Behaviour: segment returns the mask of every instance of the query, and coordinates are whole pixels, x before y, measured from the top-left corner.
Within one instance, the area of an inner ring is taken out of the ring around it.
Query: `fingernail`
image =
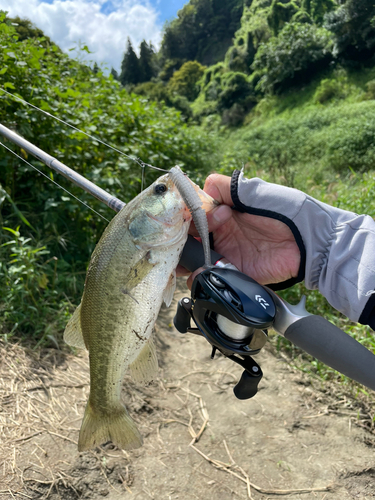
[[[227,205],[221,205],[214,211],[213,216],[213,218],[216,222],[221,223],[223,223],[227,221],[231,216],[231,210],[229,206]]]

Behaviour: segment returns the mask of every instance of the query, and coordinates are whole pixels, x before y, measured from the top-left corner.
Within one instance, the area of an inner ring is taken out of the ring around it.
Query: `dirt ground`
[[[176,304],[167,310],[162,310],[156,328],[160,367],[159,378],[148,387],[136,387],[127,377],[124,382],[124,400],[144,437],[144,447],[128,453],[120,451],[110,444],[91,452],[77,453],[78,431],[87,399],[89,386],[87,353],[79,353],[77,357],[52,348],[36,353],[14,345],[0,345],[0,499],[62,499],[194,500],[269,499],[284,497],[303,500],[366,499],[375,498],[375,436],[369,405],[358,403],[333,386],[324,386],[292,368],[286,360],[267,346],[256,358],[264,373],[259,392],[253,399],[242,401],[236,399],[232,390],[241,375],[241,368],[222,356],[210,359],[211,350],[205,340],[190,334],[180,335],[171,324]]]

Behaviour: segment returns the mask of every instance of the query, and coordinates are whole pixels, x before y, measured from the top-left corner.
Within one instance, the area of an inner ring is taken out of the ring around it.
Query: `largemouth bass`
[[[163,300],[169,305],[172,300],[175,287],[175,270],[187,238],[191,215],[175,185],[168,174],[159,178],[156,182],[126,205],[112,220],[103,234],[92,255],[87,274],[82,300],[66,327],[64,338],[67,343],[74,346],[88,349],[90,365],[90,393],[79,435],[78,450],[83,451],[97,446],[110,440],[120,448],[131,449],[141,446],[142,438],[135,424],[121,402],[121,384],[127,368],[136,382],[149,382],[156,374],[158,367],[155,349],[151,337],[153,328]],[[207,195],[201,192],[207,209]]]

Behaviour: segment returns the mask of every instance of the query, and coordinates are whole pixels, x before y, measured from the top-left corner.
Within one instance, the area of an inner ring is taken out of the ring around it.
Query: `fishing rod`
[[[119,212],[125,205],[125,203],[96,185],[64,164],[17,134],[13,131],[1,124],[0,125],[0,134],[30,154],[50,168],[64,176],[70,181],[104,203],[110,208],[117,212]]]
[[[239,271],[222,256],[212,250],[210,260],[216,264],[196,276],[192,286],[191,297],[185,297],[179,301],[174,321],[177,330],[184,334],[188,332],[203,336],[212,346],[212,359],[217,349],[244,369],[241,378],[233,390],[238,399],[247,399],[253,397],[256,393],[263,374],[259,365],[251,358],[258,353],[266,343],[269,327],[273,329],[312,356],[345,375],[371,389],[375,390],[375,356],[361,344],[321,316],[311,315],[305,308],[305,298],[296,305],[291,305],[270,289],[259,284]],[[0,133],[5,137],[98,199],[117,212],[126,204],[122,201],[111,195],[48,154],[44,152],[6,127],[0,124]],[[202,266],[205,261],[202,245],[190,235],[180,258],[180,264],[192,272]],[[195,323],[196,327],[191,328],[191,321]]]

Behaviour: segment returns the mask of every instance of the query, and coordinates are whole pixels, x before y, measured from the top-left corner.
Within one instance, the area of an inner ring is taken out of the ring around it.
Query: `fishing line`
[[[43,172],[37,168],[21,156],[19,155],[4,144],[0,141],[0,145],[1,145],[10,152],[18,158],[20,159],[35,170],[40,174],[45,177],[50,181],[60,188],[72,197],[81,203],[107,222],[111,222],[94,209],[85,202],[77,197],[65,188],[52,179],[47,175]]]
[[[145,175],[145,170],[144,166],[141,166],[142,170],[141,185],[141,193],[144,189]]]
[[[105,146],[137,163],[141,168],[146,166],[156,170],[164,172],[168,172],[168,170],[163,169],[144,162],[139,158],[133,157],[116,148],[96,137],[89,134],[69,123],[34,105],[24,99],[17,96],[7,91],[0,86],[0,90],[6,94],[19,101],[35,109],[69,127],[76,131],[81,133],[93,140],[98,142]]]

